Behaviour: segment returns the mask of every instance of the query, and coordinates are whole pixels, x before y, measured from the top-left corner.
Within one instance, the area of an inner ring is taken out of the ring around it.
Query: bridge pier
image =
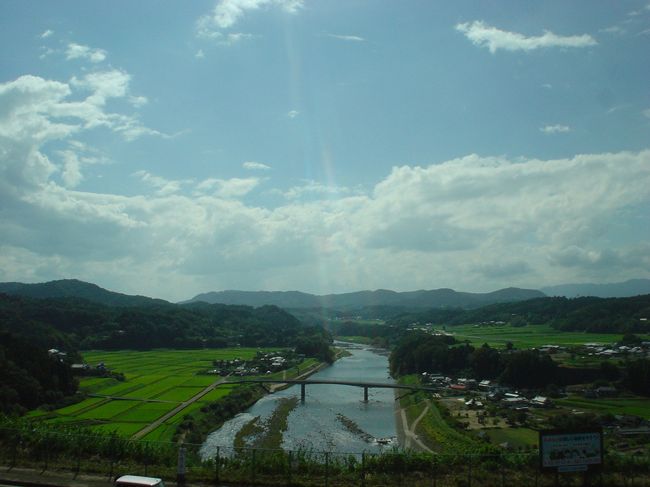
[[[364,402],[367,403],[368,401],[368,387],[364,387]]]
[[[305,393],[306,385],[303,383],[301,383],[301,403],[304,403],[305,401]]]

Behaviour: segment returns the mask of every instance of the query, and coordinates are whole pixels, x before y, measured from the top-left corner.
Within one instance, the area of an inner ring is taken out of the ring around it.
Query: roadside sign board
[[[603,461],[603,442],[601,429],[591,429],[589,430],[572,431],[552,430],[540,431],[539,440],[540,468],[544,470],[550,470],[558,472],[572,472],[592,470],[601,468]]]

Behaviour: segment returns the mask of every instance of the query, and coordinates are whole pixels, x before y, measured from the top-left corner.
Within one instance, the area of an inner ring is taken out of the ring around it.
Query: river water
[[[288,427],[283,436],[282,448],[286,450],[306,449],[316,451],[327,451],[351,453],[362,452],[378,452],[395,444],[396,432],[393,389],[369,389],[368,403],[363,403],[363,387],[323,384],[306,386],[306,396],[304,404],[300,404],[288,415]],[[342,380],[372,382],[395,383],[389,374],[387,353],[359,345],[336,343],[337,346],[346,348],[352,355],[338,360],[332,365],[312,375],[310,379]],[[279,392],[265,396],[250,408],[227,422],[220,428],[209,435],[201,450],[203,457],[215,456],[217,446],[224,448],[232,447],[235,436],[242,427],[258,415],[262,421],[272,414],[281,398],[300,397],[300,386],[296,385]],[[393,438],[392,445],[377,444],[376,439]]]

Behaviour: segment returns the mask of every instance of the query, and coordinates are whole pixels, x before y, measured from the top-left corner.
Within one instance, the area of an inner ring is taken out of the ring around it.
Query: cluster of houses
[[[474,379],[462,378],[454,379],[438,374],[431,374],[424,372],[422,375],[422,381],[443,391],[450,395],[463,395],[473,391],[478,393],[477,396],[469,399],[465,402],[465,406],[475,409],[483,409],[485,400],[496,403],[505,408],[519,410],[526,410],[531,407],[552,407],[552,401],[547,397],[539,395],[529,398],[510,388],[500,385],[493,381],[487,380],[478,381]],[[483,397],[483,401],[477,397]]]
[[[587,350],[588,356],[597,356],[606,357],[623,356],[631,354],[638,355],[650,355],[650,341],[644,341],[635,346],[621,345],[611,345],[605,346],[601,344],[593,343],[585,344],[584,346]]]
[[[58,359],[56,360],[63,361],[67,357],[67,353],[54,348],[48,350],[48,355],[53,358]]]
[[[650,341],[644,341],[635,346],[625,345],[618,345],[616,344],[606,345],[598,343],[587,343],[583,345],[584,353],[589,356],[594,356],[606,358],[629,355],[631,354],[641,356],[645,355],[650,356]],[[539,351],[544,353],[553,354],[565,351],[566,347],[555,345],[544,345],[538,348]]]
[[[286,351],[268,353],[258,352],[255,358],[247,361],[237,358],[230,360],[214,360],[212,364],[216,367],[206,372],[212,374],[224,376],[231,375],[240,377],[253,375],[268,374],[291,367],[300,362],[300,357],[290,357]]]

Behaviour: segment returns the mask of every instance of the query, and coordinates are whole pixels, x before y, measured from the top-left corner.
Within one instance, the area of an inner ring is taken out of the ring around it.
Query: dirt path
[[[399,403],[399,398],[396,401],[396,419],[398,442],[403,448],[432,453],[435,453],[422,442],[416,432],[416,428],[423,417],[429,412],[430,407],[430,403],[427,399],[427,404],[424,409],[411,425],[409,426],[405,408],[404,410]]]
[[[219,380],[208,386],[203,390],[191,398],[181,404],[175,408],[133,435],[130,439],[139,439],[155,429],[168,419],[169,419],[179,413],[193,403],[197,401],[220,385],[226,382],[226,377]]]

